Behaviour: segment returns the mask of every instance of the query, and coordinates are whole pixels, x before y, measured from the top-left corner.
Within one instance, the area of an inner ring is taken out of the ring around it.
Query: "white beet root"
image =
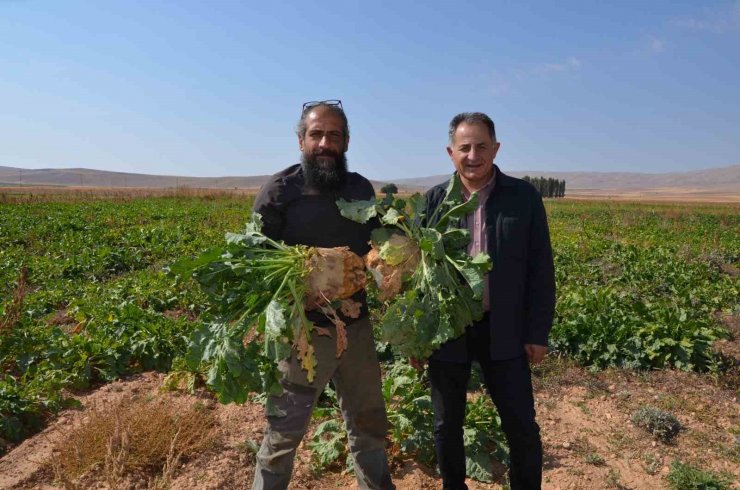
[[[397,264],[393,265],[388,264],[380,255],[380,250],[372,243],[372,249],[363,257],[366,268],[371,272],[376,283],[380,291],[379,299],[384,301],[392,298],[401,292],[402,288],[403,280],[412,275],[419,263],[420,259],[420,252],[418,247],[415,242],[407,237],[399,235],[394,235],[390,241],[398,249],[403,250],[404,254]]]
[[[307,289],[306,300],[308,308],[316,305],[343,299],[349,298],[365,287],[366,281],[363,260],[347,247],[338,247],[334,248],[314,248],[306,264],[306,269],[310,271],[306,278]]]

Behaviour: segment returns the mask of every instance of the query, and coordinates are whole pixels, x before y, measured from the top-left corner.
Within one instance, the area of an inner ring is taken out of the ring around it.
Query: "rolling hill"
[[[135,188],[162,188],[257,189],[268,179],[269,175],[249,176],[192,177],[115,172],[81,168],[55,169],[23,169],[14,167],[0,166],[0,185],[11,186],[23,185],[44,186]],[[566,180],[567,191],[598,192],[634,192],[665,189],[681,190],[685,192],[704,193],[708,192],[740,195],[740,165],[685,172],[657,173],[615,172],[580,172],[522,171],[506,172],[518,178],[525,175],[549,177]],[[423,190],[449,179],[449,174],[393,180],[399,187],[409,190]],[[382,186],[384,182],[372,181],[377,187]]]

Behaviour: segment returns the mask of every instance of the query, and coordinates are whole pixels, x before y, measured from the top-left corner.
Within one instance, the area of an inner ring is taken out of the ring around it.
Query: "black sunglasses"
[[[303,104],[302,109],[302,113],[305,113],[307,110],[319,105],[325,105],[338,107],[343,110],[341,100],[335,99],[331,99],[333,100],[313,101],[307,102]]]

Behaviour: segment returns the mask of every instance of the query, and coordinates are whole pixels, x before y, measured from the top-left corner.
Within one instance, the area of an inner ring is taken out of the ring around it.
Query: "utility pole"
[[[19,168],[19,186],[22,186],[23,182],[22,179],[22,170],[23,169]]]

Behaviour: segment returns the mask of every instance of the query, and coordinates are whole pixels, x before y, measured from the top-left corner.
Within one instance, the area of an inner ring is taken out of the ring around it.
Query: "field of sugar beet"
[[[205,386],[201,371],[189,370],[183,360],[190,335],[206,305],[197,284],[167,275],[166,265],[222,242],[226,231],[240,231],[251,211],[251,196],[204,192],[151,196],[0,195],[0,488],[249,488],[256,446],[262,438],[263,410],[259,396],[242,405],[219,406]],[[534,370],[538,418],[545,448],[545,488],[698,488],[695,482],[708,481],[715,488],[732,488],[740,477],[740,420],[737,395],[740,384],[740,204],[634,203],[559,199],[546,201],[555,256],[558,302],[549,358]],[[383,386],[392,427],[387,437],[398,488],[438,488],[431,438],[431,409],[426,379],[379,344],[385,377]],[[338,407],[332,391],[328,389],[316,410],[309,435],[299,450],[292,488],[339,488],[353,485]],[[495,411],[475,379],[471,385],[466,430],[471,488],[501,488],[505,483],[506,448]]]

